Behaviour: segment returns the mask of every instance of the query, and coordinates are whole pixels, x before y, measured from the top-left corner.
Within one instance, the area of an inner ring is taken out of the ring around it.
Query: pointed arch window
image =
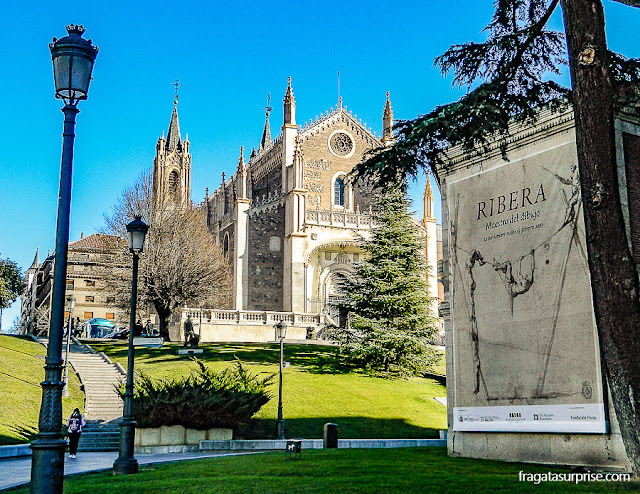
[[[340,206],[344,207],[345,203],[345,186],[344,181],[342,177],[338,177],[334,183],[334,205]]]
[[[169,175],[168,181],[169,195],[173,200],[178,200],[180,197],[179,191],[180,185],[180,181],[178,173],[174,169]]]

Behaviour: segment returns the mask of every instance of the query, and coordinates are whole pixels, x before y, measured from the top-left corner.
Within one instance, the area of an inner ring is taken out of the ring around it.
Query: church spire
[[[265,124],[261,141],[259,149],[263,149],[271,143],[271,137],[269,117],[273,107],[270,106],[270,93],[268,93],[268,100],[267,105],[264,109],[266,113]]]
[[[38,268],[40,264],[39,257],[39,246],[37,246],[34,258],[32,263],[29,269],[36,269]]]
[[[291,77],[288,77],[288,85],[283,102],[284,100],[284,126],[296,126],[295,117],[295,101],[291,85]]]
[[[174,100],[174,105],[170,123],[167,135],[167,142],[166,146],[168,150],[182,149],[179,123],[177,110],[178,100],[177,94]]]
[[[388,90],[386,94],[386,99],[383,116],[383,132],[382,141],[385,143],[391,143],[393,140],[393,111],[391,105],[390,98],[390,94]]]

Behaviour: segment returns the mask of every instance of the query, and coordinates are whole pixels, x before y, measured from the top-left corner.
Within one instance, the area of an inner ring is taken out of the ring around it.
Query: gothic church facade
[[[246,162],[243,149],[234,175],[219,186],[205,201],[207,224],[211,232],[221,245],[231,265],[234,283],[234,310],[266,310],[305,313],[329,313],[335,321],[339,316],[331,306],[340,296],[337,284],[339,275],[350,276],[353,263],[359,262],[363,253],[358,243],[376,227],[373,188],[364,182],[351,183],[347,175],[360,162],[367,151],[393,143],[393,114],[388,94],[383,116],[383,135],[379,138],[342,106],[342,102],[319,118],[299,126],[296,121],[296,105],[290,78],[283,102],[283,122],[280,135],[271,141],[269,117],[271,108],[267,107],[265,126],[259,148],[253,150]]]
[[[211,195],[207,190],[203,206],[208,229],[223,249],[233,275],[232,309],[246,311],[271,311],[329,315],[337,323],[339,316],[331,304],[341,297],[337,283],[340,275],[350,276],[353,264],[362,259],[363,252],[359,245],[376,226],[374,187],[362,181],[352,183],[347,176],[369,150],[393,144],[393,113],[388,92],[383,112],[383,133],[379,138],[339,102],[337,106],[314,120],[298,125],[296,121],[296,104],[290,78],[283,101],[283,121],[280,134],[272,140],[269,120],[271,108],[267,106],[265,125],[259,146],[246,159],[243,147],[235,171],[229,179],[223,172],[221,185]],[[182,141],[179,129],[176,100],[167,137],[162,136],[157,142],[153,176],[154,207],[170,207],[188,203],[190,199],[191,158],[188,138]],[[418,224],[432,237],[426,244],[435,243],[435,218]],[[428,264],[432,263],[430,285],[436,287],[437,260],[427,247]],[[432,196],[425,197],[425,207],[431,212]],[[433,308],[437,314],[437,301]]]

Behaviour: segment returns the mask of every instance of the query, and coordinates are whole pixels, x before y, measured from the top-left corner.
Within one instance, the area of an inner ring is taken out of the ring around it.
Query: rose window
[[[330,145],[332,152],[338,156],[345,157],[351,153],[354,147],[354,144],[352,139],[347,133],[339,132],[330,137]]]

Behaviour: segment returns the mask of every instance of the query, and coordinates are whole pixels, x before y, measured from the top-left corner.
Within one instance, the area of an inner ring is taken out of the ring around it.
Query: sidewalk
[[[77,459],[70,459],[65,454],[64,476],[80,473],[111,469],[115,460],[118,456],[118,452],[88,452],[79,453]],[[30,482],[31,468],[31,457],[20,457],[16,458],[9,458],[0,460],[0,490],[27,484]],[[252,452],[223,452],[209,451],[211,452],[160,454],[136,454],[135,456],[140,466],[145,465],[168,462],[197,459],[211,457],[231,456],[243,454],[256,454]]]

